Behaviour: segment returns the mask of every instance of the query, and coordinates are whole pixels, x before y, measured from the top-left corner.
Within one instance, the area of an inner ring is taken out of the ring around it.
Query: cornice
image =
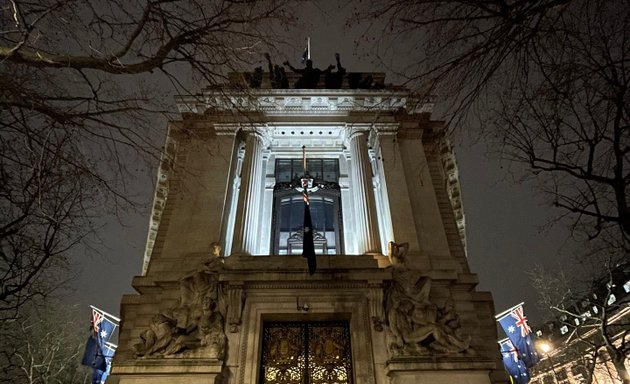
[[[292,89],[269,89],[265,90],[251,90],[246,93],[242,91],[218,90],[206,90],[201,95],[177,96],[176,101],[180,113],[204,114],[211,110],[220,113],[225,111],[260,112],[267,116],[298,115],[347,115],[352,112],[389,112],[403,110],[410,114],[431,113],[434,105],[433,100],[415,97],[406,91],[396,90],[359,90],[343,89],[339,90],[317,89],[300,90]]]

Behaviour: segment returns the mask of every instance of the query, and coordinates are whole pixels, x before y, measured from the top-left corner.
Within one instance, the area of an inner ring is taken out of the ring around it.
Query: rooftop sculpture
[[[273,63],[272,59],[269,53],[265,53],[268,70],[269,86],[274,89],[287,89],[291,88],[300,89],[314,89],[318,88],[333,89],[347,88],[354,89],[383,89],[383,84],[376,81],[371,73],[353,72],[349,73],[342,65],[339,53],[335,53],[335,57],[336,65],[330,65],[324,70],[314,67],[312,60],[306,59],[304,68],[297,68],[291,65],[289,61],[285,60],[282,66]],[[257,66],[253,72],[244,73],[245,81],[250,88],[265,88],[263,66]],[[291,80],[295,79],[296,75],[299,75],[292,85]],[[286,67],[290,70],[289,74],[284,67]]]

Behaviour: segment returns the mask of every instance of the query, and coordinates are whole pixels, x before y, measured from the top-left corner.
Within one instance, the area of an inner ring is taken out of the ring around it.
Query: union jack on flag
[[[516,320],[515,325],[519,328],[521,333],[521,337],[524,337],[531,333],[531,329],[528,324],[526,318],[523,313],[523,309],[522,305],[515,308],[510,312],[510,316]]]
[[[98,334],[100,325],[103,320],[104,317],[102,313],[94,309],[93,308],[92,318],[92,322],[91,320],[93,330],[95,334]]]
[[[523,310],[523,302],[496,316],[497,320],[501,325],[506,334],[518,352],[520,359],[524,362],[527,367],[532,367],[540,360],[535,349],[532,331],[528,324],[527,320]]]

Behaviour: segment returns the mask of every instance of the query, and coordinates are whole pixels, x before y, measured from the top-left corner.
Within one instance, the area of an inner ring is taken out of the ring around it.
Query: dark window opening
[[[342,252],[342,214],[340,201],[339,174],[339,165],[337,159],[308,159],[307,164],[307,172],[317,186],[316,191],[309,193],[310,209],[313,227],[315,248],[316,254],[338,254]],[[304,175],[302,159],[277,159],[275,165],[274,207],[272,221],[273,230],[272,247],[274,254],[283,255],[302,255],[304,215],[304,202],[302,194],[294,187],[301,184],[295,182]]]
[[[333,182],[337,183],[339,179],[339,163],[337,159],[307,159],[307,173],[316,180],[320,180],[326,182]],[[302,159],[276,159],[275,166],[275,175],[276,183],[289,182],[293,181],[295,179],[303,176],[304,172]]]

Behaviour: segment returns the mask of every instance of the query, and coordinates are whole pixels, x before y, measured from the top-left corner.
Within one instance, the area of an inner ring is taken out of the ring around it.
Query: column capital
[[[372,124],[356,124],[346,124],[346,127],[344,141],[347,146],[352,141],[368,133],[372,128]]]
[[[378,136],[381,136],[396,135],[400,126],[399,123],[377,123],[373,125],[373,128],[375,132]]]
[[[251,137],[257,139],[261,143],[263,147],[268,147],[271,143],[271,138],[270,129],[267,124],[251,124],[253,125],[242,126],[241,130],[246,138]]]

